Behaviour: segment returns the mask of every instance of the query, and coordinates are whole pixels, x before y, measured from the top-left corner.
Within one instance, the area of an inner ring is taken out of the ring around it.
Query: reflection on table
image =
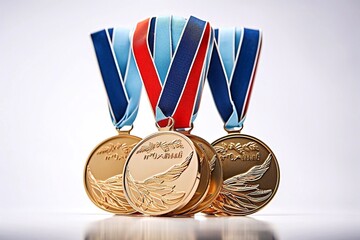
[[[191,240],[200,239],[222,239],[226,240],[233,239],[244,239],[248,240],[265,239],[276,239],[275,234],[271,227],[265,222],[248,217],[213,217],[201,215],[193,218],[187,218],[153,217],[131,216],[116,216],[99,221],[90,224],[85,235],[85,240],[139,239],[146,239],[168,240],[187,239]]]

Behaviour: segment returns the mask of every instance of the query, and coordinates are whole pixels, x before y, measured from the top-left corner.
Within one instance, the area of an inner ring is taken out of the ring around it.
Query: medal
[[[201,170],[200,159],[196,149],[192,141],[182,134],[172,131],[170,128],[151,135],[142,140],[133,150],[129,156],[124,169],[124,174],[125,178],[123,180],[127,199],[133,208],[142,213],[148,215],[163,215],[183,206],[190,201],[195,193],[200,181],[201,175]]]
[[[208,79],[212,94],[219,113],[225,124],[225,130],[230,134],[212,143],[222,163],[224,180],[222,188],[218,197],[211,205],[210,209],[205,209],[205,213],[220,215],[247,215],[256,212],[268,203],[276,193],[279,183],[279,167],[275,155],[268,146],[258,139],[249,135],[240,134],[247,111],[261,47],[261,31],[249,29],[236,29],[221,29],[215,31],[215,41],[209,68]]]
[[[137,114],[141,89],[141,80],[137,70],[132,52],[130,47],[129,30],[120,29],[108,29],[97,32],[91,35],[100,69],[108,98],[108,105],[111,117],[114,125],[118,131],[118,135],[105,140],[94,149],[87,160],[84,173],[84,183],[87,194],[93,203],[100,208],[111,213],[122,214],[130,214],[136,212],[129,204],[124,196],[123,185],[123,170],[126,159],[132,149],[142,138],[130,135],[130,131],[132,127]],[[124,126],[130,130],[122,130]]]
[[[224,178],[223,187],[217,199],[213,202],[212,206],[219,214],[224,213],[230,215],[247,215],[257,211],[268,203],[274,196],[278,187],[279,181],[279,167],[275,155],[267,145],[258,139],[254,137],[242,134],[230,134],[217,140],[212,144],[218,153],[221,160],[224,173]]]
[[[127,200],[134,209],[146,215],[171,215],[186,212],[194,207],[204,199],[209,189],[210,175],[210,166],[205,152],[186,135],[173,130],[191,127],[191,122],[195,115],[200,101],[198,97],[202,89],[202,80],[205,75],[206,61],[210,42],[212,41],[210,24],[194,17],[187,19],[172,17],[159,17],[147,19],[138,23],[133,36],[133,49],[136,62],[156,118],[157,125],[160,131],[145,138],[132,150],[125,165],[123,183]]]

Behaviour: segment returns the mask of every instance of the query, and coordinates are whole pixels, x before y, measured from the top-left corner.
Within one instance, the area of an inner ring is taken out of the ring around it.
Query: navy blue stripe
[[[225,77],[226,75],[222,66],[219,54],[214,42],[213,48],[207,79],[218,111],[223,121],[227,122],[231,115],[233,111],[232,104],[228,90],[228,85],[227,80]],[[216,31],[214,36],[217,36]]]
[[[231,96],[235,104],[238,115],[240,121],[242,111],[245,106],[244,105],[248,88],[251,78],[257,54],[260,35],[260,32],[257,30],[248,29],[244,29],[244,34],[239,57],[238,61],[235,67],[233,79],[230,88],[231,92]]]
[[[169,117],[173,114],[176,107],[177,103],[180,99],[181,94],[187,79],[187,76],[189,72],[194,58],[197,50],[200,43],[203,32],[206,25],[206,22],[191,16],[189,19],[184,31],[183,35],[179,43],[178,49],[174,57],[174,59],[168,74],[158,106],[161,109],[165,116]]]
[[[113,28],[109,28],[108,30],[111,42],[113,41]]]
[[[125,113],[127,106],[127,101],[125,93],[123,88],[121,84],[121,81],[112,52],[111,46],[109,43],[105,29],[98,32],[91,34],[91,36],[93,43],[99,66],[100,70],[107,93],[110,105],[113,111],[116,122],[122,119]]]
[[[148,42],[151,55],[153,56],[154,44],[155,32],[155,28],[156,18],[154,17],[151,19],[149,32],[148,37]]]
[[[215,29],[214,32],[215,30],[215,40],[218,42],[219,29]]]

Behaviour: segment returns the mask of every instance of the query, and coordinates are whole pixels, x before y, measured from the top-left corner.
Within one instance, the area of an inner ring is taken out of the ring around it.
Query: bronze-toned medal
[[[141,139],[141,138],[124,133],[122,133],[117,136],[112,137],[102,142],[93,150],[88,159],[85,167],[84,176],[84,181],[86,192],[93,203],[100,208],[109,212],[119,214],[130,214],[136,212],[128,203],[124,195],[122,182],[124,165],[128,155],[132,149]]]
[[[146,215],[163,215],[169,213],[186,205],[191,199],[195,193],[200,181],[200,162],[194,144],[185,135],[172,131],[161,131],[147,137],[138,144],[131,152],[125,165],[123,183],[125,191],[125,195],[132,207],[136,210]]]
[[[215,214],[238,215],[247,215],[256,212],[267,204],[273,197],[278,189],[280,173],[276,157],[269,147],[265,143],[254,137],[242,134],[230,134],[217,140],[212,144],[216,150],[222,163],[224,177],[223,186],[217,199],[213,202],[211,207],[215,212]]]
[[[227,29],[217,29],[214,44],[208,77],[209,85],[218,111],[224,123],[225,130],[231,134],[215,141],[213,145],[222,163],[224,181],[219,195],[215,201],[211,204],[211,208],[203,211],[208,214],[225,215],[247,215],[256,212],[268,203],[276,193],[279,182],[279,168],[276,157],[269,147],[258,139],[247,135],[239,134],[245,120],[256,73],[256,69],[261,49],[262,35],[261,30],[242,28],[231,28]]]

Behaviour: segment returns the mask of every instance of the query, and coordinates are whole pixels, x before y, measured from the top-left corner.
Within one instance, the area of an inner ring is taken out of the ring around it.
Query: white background
[[[359,212],[360,206],[359,175],[360,165],[359,150],[360,118],[360,47],[360,3],[356,1],[198,1],[191,0],[162,1],[0,1],[0,212],[58,212],[103,213],[87,199],[82,180],[83,169],[87,156],[95,145],[106,138],[116,134],[107,111],[106,98],[89,34],[105,27],[120,26],[134,27],[136,22],[150,16],[164,14],[173,14],[187,17],[193,15],[210,21],[214,27],[239,26],[262,28],[264,32],[263,49],[244,132],[255,136],[266,142],[276,154],[281,168],[281,182],[276,198],[260,213],[270,214],[325,212]],[[193,133],[201,136],[211,142],[225,133],[206,84],[202,103]],[[147,97],[144,93],[133,134],[144,137],[156,130]]]

